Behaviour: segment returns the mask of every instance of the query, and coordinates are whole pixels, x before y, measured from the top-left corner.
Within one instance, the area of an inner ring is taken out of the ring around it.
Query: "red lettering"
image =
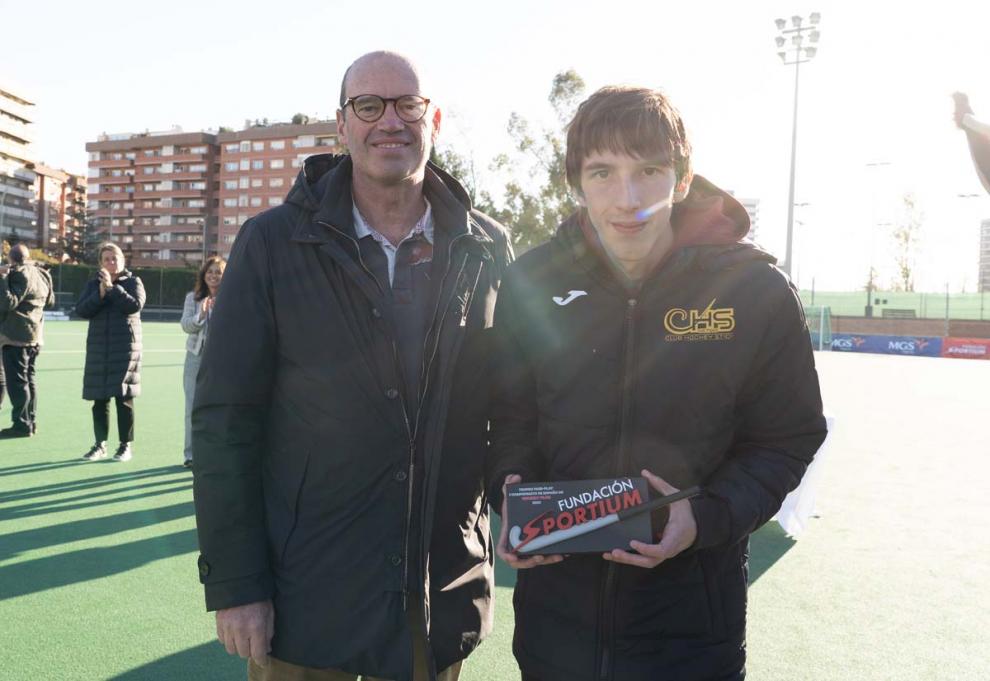
[[[549,516],[543,519],[543,533],[548,534],[554,529],[555,523],[555,519],[551,516],[547,515]]]
[[[639,505],[643,503],[638,489],[631,492],[626,492],[623,496],[623,508],[628,508]]]
[[[574,512],[574,516],[576,524],[581,524],[587,522],[587,511],[585,507],[578,507]]]
[[[611,514],[618,513],[622,509],[621,500],[615,497],[609,497],[605,502],[608,513]],[[614,509],[613,506],[613,501],[614,503]]]
[[[574,523],[573,515],[569,512],[564,511],[557,518],[557,524],[558,528],[562,529],[566,529],[572,526]]]

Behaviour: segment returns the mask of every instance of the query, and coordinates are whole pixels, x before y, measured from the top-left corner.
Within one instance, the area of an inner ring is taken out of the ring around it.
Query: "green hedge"
[[[146,291],[146,307],[182,307],[186,295],[194,287],[197,270],[178,268],[137,268],[132,271],[142,280]],[[98,268],[84,265],[54,265],[50,270],[60,306],[71,305],[76,301],[88,280],[92,278]]]

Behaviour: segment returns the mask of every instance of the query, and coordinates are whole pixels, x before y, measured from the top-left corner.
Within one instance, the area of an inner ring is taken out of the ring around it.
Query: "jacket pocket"
[[[708,603],[713,637],[719,640],[724,640],[727,636],[727,628],[721,586],[722,579],[721,561],[707,551],[699,551],[699,564],[703,574]]]

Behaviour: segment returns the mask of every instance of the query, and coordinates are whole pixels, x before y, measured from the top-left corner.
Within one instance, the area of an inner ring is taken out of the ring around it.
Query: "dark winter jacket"
[[[97,400],[115,397],[131,398],[140,395],[140,372],[142,357],[142,331],[140,312],[145,302],[145,292],[141,279],[124,269],[101,299],[99,295],[99,281],[96,277],[88,282],[80,295],[75,311],[78,316],[89,320],[86,347],[83,394],[84,400]]]
[[[54,297],[51,274],[31,261],[25,264],[12,267],[6,277],[0,277],[0,338],[19,345],[39,345],[43,343],[42,329],[44,318],[44,308],[54,305]]]
[[[740,205],[701,178],[696,178],[688,204],[678,205],[673,218],[677,248],[634,292],[624,287],[600,255],[594,231],[581,230],[582,215],[565,222],[551,242],[522,256],[506,273],[496,309],[497,385],[489,479],[493,502],[498,502],[503,478],[513,471],[534,482],[636,475],[645,467],[679,488],[702,485],[706,496],[692,501],[699,533],[693,548],[651,570],[605,562],[599,555],[569,557],[559,564],[520,571],[514,597],[516,615],[514,651],[522,669],[544,681],[628,681],[737,679],[743,670],[748,535],[774,515],[786,493],[795,487],[826,433],[810,341],[797,294],[769,256],[742,239],[750,224]]]
[[[412,651],[404,608],[425,592],[432,653],[440,670],[468,655],[491,629],[492,551],[483,481],[489,403],[489,334],[498,284],[510,253],[502,228],[471,208],[466,194],[454,180],[432,165],[428,167],[425,190],[435,221],[432,279],[437,289],[422,369],[425,407],[418,415],[406,409],[389,298],[359,258],[352,217],[350,157],[310,156],[285,203],[248,221],[238,234],[215,308],[197,387],[193,419],[194,486],[200,548],[200,573],[210,611],[272,598],[276,610],[273,656],[291,663],[401,680],[411,677]]]

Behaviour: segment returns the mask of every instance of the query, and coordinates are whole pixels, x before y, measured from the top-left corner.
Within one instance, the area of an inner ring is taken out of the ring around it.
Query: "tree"
[[[291,123],[297,125],[306,124],[310,122],[310,118],[305,114],[301,113],[297,113],[292,116]]]
[[[922,227],[924,220],[924,214],[916,197],[909,193],[902,198],[902,217],[894,226],[892,233],[894,245],[894,256],[896,272],[892,288],[896,291],[913,292],[915,283],[914,278],[915,255],[920,241]]]
[[[585,89],[584,81],[574,70],[567,70],[554,75],[548,99],[561,126],[532,133],[528,120],[516,112],[511,113],[507,128],[515,147],[515,154],[501,154],[492,162],[493,169],[508,173],[510,178],[505,185],[502,207],[494,210],[492,215],[509,227],[514,245],[525,250],[546,241],[552,236],[560,222],[576,210],[577,205],[566,181],[564,124],[570,120]],[[516,175],[519,168],[526,168],[527,179],[520,181]],[[491,203],[491,196],[482,191],[482,200]]]

